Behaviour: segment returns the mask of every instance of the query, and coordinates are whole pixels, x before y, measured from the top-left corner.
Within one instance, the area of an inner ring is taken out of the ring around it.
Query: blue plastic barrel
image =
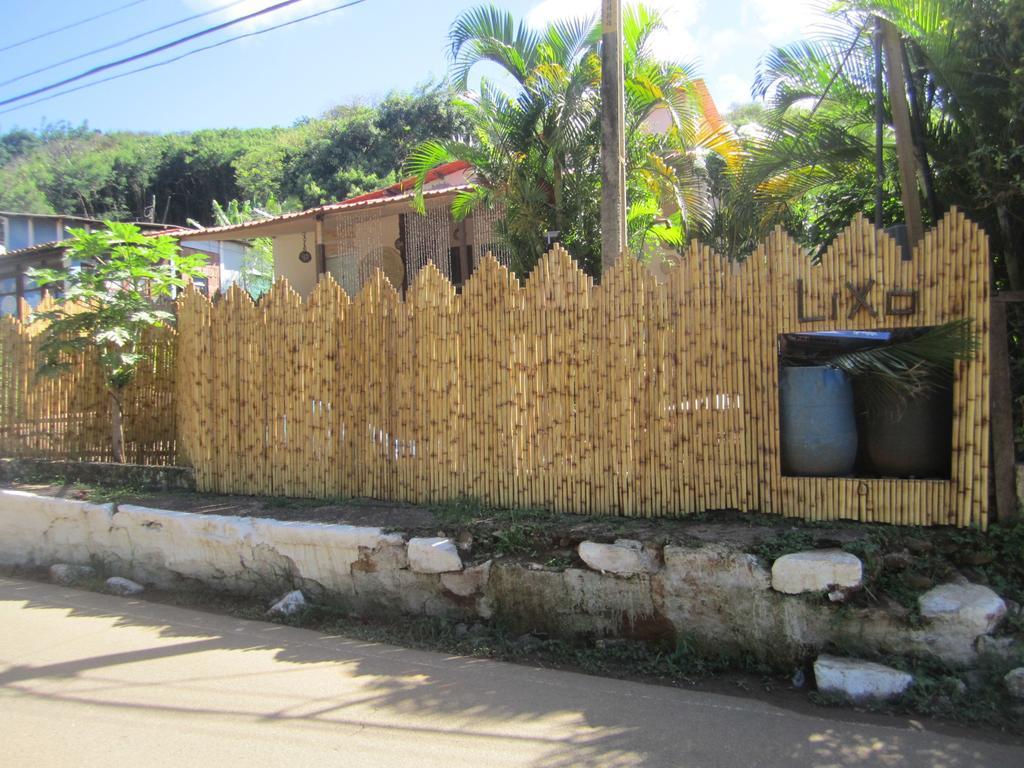
[[[783,473],[789,475],[816,476],[845,476],[853,472],[857,456],[858,441],[852,384],[844,372],[828,366],[782,367],[780,373],[781,447]]]

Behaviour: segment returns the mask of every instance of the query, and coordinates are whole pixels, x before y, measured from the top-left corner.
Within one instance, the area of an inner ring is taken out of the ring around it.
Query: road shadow
[[[333,664],[358,682],[358,690],[309,691],[236,709],[177,705],[170,699],[143,707],[217,721],[241,717],[268,723],[295,722],[309,728],[334,728],[341,724],[391,728],[397,740],[427,733],[489,741],[503,749],[516,742],[529,749],[531,768],[636,768],[788,765],[793,766],[928,766],[932,768],[1024,764],[1024,748],[901,726],[870,717],[854,723],[828,710],[818,714],[799,713],[765,702],[400,648],[215,614],[0,577],[0,605],[20,611],[60,611],[69,622],[83,617],[108,619],[113,630],[131,627],[150,629],[158,638],[181,641],[77,657],[48,665],[0,659],[0,688],[19,695],[62,700],[89,707],[139,710],[140,704],[111,698],[111,686],[126,686],[124,680],[106,681],[103,672],[113,667],[174,657],[195,658],[210,651],[270,652],[282,668],[261,674],[287,675],[291,665]],[[231,675],[185,664],[184,671],[165,685],[198,691],[223,682]],[[71,694],[45,682],[70,679],[90,682]],[[384,727],[360,714],[367,708],[392,715]]]

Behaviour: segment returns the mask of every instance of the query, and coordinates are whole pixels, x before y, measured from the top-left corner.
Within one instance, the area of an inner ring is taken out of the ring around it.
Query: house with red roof
[[[322,275],[329,274],[352,297],[379,268],[403,297],[419,271],[431,262],[458,288],[468,279],[484,255],[490,253],[507,265],[510,256],[497,237],[496,225],[502,211],[480,207],[459,222],[451,214],[451,203],[459,193],[473,187],[473,168],[463,160],[437,166],[426,178],[422,193],[423,212],[416,211],[416,177],[406,178],[389,186],[339,202],[240,224],[206,229],[180,234],[182,243],[271,236],[274,246],[275,279],[283,276],[298,293],[307,298]],[[694,84],[701,106],[700,134],[715,135],[728,130],[702,80]],[[668,130],[672,119],[667,109],[653,111],[646,122],[646,130],[657,133]],[[673,256],[659,254],[661,263]]]
[[[415,210],[415,177],[406,178],[389,186],[335,203],[240,224],[181,233],[182,245],[194,242],[271,236],[274,246],[275,278],[284,277],[297,292],[307,297],[322,275],[329,274],[352,297],[379,268],[402,296],[420,269],[431,262],[457,287],[471,275],[484,254],[493,253],[500,261],[507,262],[506,255],[493,229],[499,212],[480,210],[457,222],[451,214],[451,204],[457,194],[472,187],[472,169],[467,162],[459,161],[441,165],[428,175],[422,192],[423,212]]]

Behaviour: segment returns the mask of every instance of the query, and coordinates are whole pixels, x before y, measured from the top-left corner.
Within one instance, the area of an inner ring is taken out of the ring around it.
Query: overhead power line
[[[122,39],[118,41],[90,51],[76,55],[20,75],[0,83],[0,87],[6,86],[37,74],[48,71],[66,64],[120,47],[129,43],[157,33],[233,7],[248,0],[234,0],[225,4],[211,9]]]
[[[131,75],[165,66],[199,53],[217,48],[236,41],[261,35],[347,8],[355,6],[366,2],[368,0],[350,0],[350,1],[276,25],[252,32],[239,35],[205,46],[191,50],[171,58],[64,90],[57,93],[37,99],[24,104],[20,104],[0,111],[0,115],[5,114],[59,97]]]
[[[89,70],[65,79],[1,101],[0,106],[10,104],[46,92],[99,73],[152,55],[249,20],[262,16],[295,4],[303,0],[281,0],[283,1],[246,15],[201,30],[178,39],[116,61],[96,66]]]
[[[61,27],[44,32],[0,48],[0,53],[26,44],[93,21],[148,1],[149,0],[134,0],[122,5],[99,14],[71,23]]]

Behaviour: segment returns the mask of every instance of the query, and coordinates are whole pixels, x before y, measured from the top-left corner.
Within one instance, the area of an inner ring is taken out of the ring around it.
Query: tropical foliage
[[[71,228],[66,253],[71,266],[65,269],[30,269],[30,277],[60,298],[55,306],[34,315],[33,320],[46,323],[39,349],[40,359],[39,372],[44,375],[58,374],[68,368],[73,355],[94,350],[104,376],[111,407],[112,444],[115,462],[124,462],[124,443],[122,418],[124,390],[148,358],[143,336],[150,329],[174,324],[174,315],[166,305],[189,279],[200,276],[205,257],[200,254],[182,254],[173,238],[165,236],[147,237],[135,225],[106,221],[107,229],[92,232]]]
[[[876,15],[893,23],[901,37],[907,73],[906,93],[918,131],[917,142],[922,149],[919,166],[926,224],[954,204],[962,207],[992,235],[1001,277],[1016,287],[1024,287],[1024,58],[1024,0],[848,0],[830,5],[831,24],[818,36],[769,51],[763,59],[752,91],[767,104],[760,134],[748,138],[749,162],[723,180],[749,207],[729,206],[722,229],[742,233],[731,240],[738,251],[750,246],[749,232],[759,235],[776,223],[784,222],[815,249],[827,244],[857,211],[874,216],[874,153],[875,69],[872,48],[873,19]],[[889,94],[884,97],[884,182],[881,217],[886,226],[902,220]]]
[[[514,20],[511,14],[489,5],[466,11],[453,22],[449,33],[452,84],[463,95],[454,103],[469,127],[468,134],[423,142],[411,155],[406,168],[423,182],[432,167],[458,158],[473,164],[479,186],[458,196],[452,210],[461,219],[479,205],[499,205],[505,210],[499,232],[513,252],[516,271],[527,272],[546,249],[545,233],[556,230],[567,249],[588,272],[596,275],[600,268],[600,28],[595,18],[555,21],[539,31]],[[715,151],[732,161],[736,153],[730,134],[701,130],[701,100],[689,66],[655,60],[650,49],[652,35],[664,26],[659,13],[638,5],[624,12],[624,57],[626,90],[627,180],[630,243],[636,250],[649,237],[679,245],[686,234],[694,234],[708,216],[707,199],[695,173],[704,152]],[[484,61],[499,66],[514,85],[509,91],[484,77],[475,91],[469,90],[471,72]],[[668,129],[658,134],[649,129],[649,121],[657,110],[668,116]]]
[[[183,225],[190,218],[207,225],[215,223],[213,201],[278,199],[288,208],[303,208],[365,192],[394,181],[410,149],[429,137],[450,135],[460,129],[461,119],[452,106],[449,90],[439,86],[425,86],[410,94],[391,94],[378,103],[341,105],[314,119],[302,119],[289,128],[223,129],[160,135],[121,132],[105,133],[59,123],[34,131],[15,129],[0,135],[0,210],[46,213],[63,213],[128,220],[151,220]]]

